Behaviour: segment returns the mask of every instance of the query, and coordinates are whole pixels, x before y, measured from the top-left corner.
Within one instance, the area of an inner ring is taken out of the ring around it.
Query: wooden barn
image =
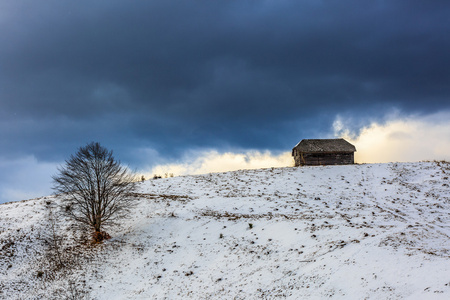
[[[341,138],[342,139],[305,139],[299,142],[292,150],[292,155],[295,161],[295,166],[306,166],[329,165],[339,165],[354,164],[354,153],[356,150],[355,146]]]

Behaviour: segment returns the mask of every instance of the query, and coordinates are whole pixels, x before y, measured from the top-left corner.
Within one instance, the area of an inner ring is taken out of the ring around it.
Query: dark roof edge
[[[356,147],[352,144],[342,138],[337,139],[304,139],[299,142],[292,150],[293,150],[302,146],[303,149],[296,149],[301,152],[314,153],[347,153],[356,152]]]

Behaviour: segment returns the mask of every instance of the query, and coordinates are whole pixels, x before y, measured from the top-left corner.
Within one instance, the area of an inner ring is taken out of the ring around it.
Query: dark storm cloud
[[[406,112],[430,112],[450,108],[450,57],[450,4],[445,1],[166,1],[159,1],[15,1],[0,5],[0,83],[2,156],[32,153],[41,159],[59,159],[78,146],[92,140],[99,140],[124,153],[131,147],[151,147],[169,155],[178,154],[188,147],[228,147],[281,149],[288,148],[302,136],[327,133],[336,114],[353,114],[361,117],[380,117],[392,106]]]

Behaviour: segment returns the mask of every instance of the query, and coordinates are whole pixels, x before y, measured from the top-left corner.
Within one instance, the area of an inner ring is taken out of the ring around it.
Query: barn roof
[[[356,150],[355,146],[351,144],[345,140],[341,138],[342,139],[305,139],[298,143],[294,148],[301,152],[317,153],[332,152],[355,152]]]

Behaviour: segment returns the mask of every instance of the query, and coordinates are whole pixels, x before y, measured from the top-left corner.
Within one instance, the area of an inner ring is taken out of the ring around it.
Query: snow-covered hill
[[[171,178],[147,181],[140,184],[139,204],[132,215],[119,226],[109,230],[113,238],[101,245],[92,245],[83,241],[69,222],[58,215],[58,198],[50,197],[0,205],[0,299],[61,299],[66,298],[109,299],[268,299],[279,298],[302,299],[450,299],[450,164],[443,162],[423,162],[341,166],[264,169]]]

